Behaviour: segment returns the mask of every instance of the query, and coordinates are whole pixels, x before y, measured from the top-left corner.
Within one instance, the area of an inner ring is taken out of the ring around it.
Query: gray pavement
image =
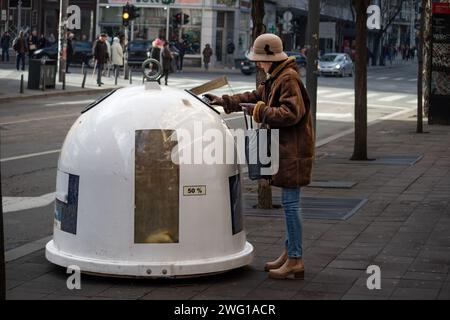
[[[319,78],[318,138],[320,142],[314,176],[315,181],[352,181],[357,184],[351,188],[305,188],[303,195],[307,197],[364,197],[369,201],[347,221],[305,219],[305,256],[307,272],[305,281],[275,281],[268,279],[262,268],[265,261],[279,255],[284,237],[284,222],[281,218],[245,216],[248,238],[256,248],[256,258],[250,266],[224,274],[201,279],[177,280],[151,280],[108,279],[82,275],[82,290],[70,291],[65,287],[66,274],[64,270],[47,263],[41,248],[52,231],[52,204],[4,213],[6,238],[8,299],[106,299],[266,299],[393,299],[414,298],[449,299],[449,216],[450,172],[448,155],[450,140],[448,128],[437,126],[425,127],[429,134],[414,135],[415,77],[415,66],[411,65],[369,70],[369,149],[371,157],[378,158],[388,155],[425,155],[415,166],[345,163],[341,160],[351,157],[353,117],[353,78]],[[84,91],[84,95],[42,97],[38,99],[2,100],[0,94],[0,116],[2,183],[3,195],[15,201],[20,197],[39,197],[54,192],[55,176],[59,149],[67,131],[85,105],[104,93]],[[172,75],[169,84],[182,89],[195,86],[215,77],[219,74],[186,72]],[[217,90],[217,94],[243,91],[253,89],[253,78],[229,72],[230,87]],[[382,290],[369,291],[365,285],[366,268],[372,264],[380,265],[382,274]],[[242,127],[242,115],[235,114],[225,117],[231,127]],[[256,191],[255,185],[247,181],[246,190],[251,193]],[[70,74],[75,84],[80,75]]]

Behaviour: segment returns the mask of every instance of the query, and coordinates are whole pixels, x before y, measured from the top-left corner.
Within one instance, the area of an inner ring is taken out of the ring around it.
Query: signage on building
[[[24,8],[31,8],[32,6],[32,0],[21,0],[21,7]],[[18,6],[19,0],[9,0],[9,7],[12,8],[17,8]]]
[[[75,5],[69,5],[67,9],[67,13],[68,17],[67,22],[67,28],[70,30],[77,29],[81,29],[81,11],[79,6]]]
[[[432,30],[432,35],[431,48],[432,54],[431,91],[429,118],[429,124],[445,124],[450,125],[450,3],[433,3]]]

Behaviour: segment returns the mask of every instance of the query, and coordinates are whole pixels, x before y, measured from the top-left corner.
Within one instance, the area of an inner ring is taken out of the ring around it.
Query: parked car
[[[318,70],[320,75],[331,75],[343,77],[346,75],[353,76],[354,72],[354,67],[353,62],[349,55],[345,53],[329,53],[321,56],[319,60],[319,65]]]
[[[149,58],[150,50],[151,52],[152,46],[151,41],[143,40],[133,40],[135,41],[130,41],[128,44],[128,65],[133,66],[140,66],[145,60]]]
[[[306,56],[301,53],[289,51],[285,52],[289,57],[293,56],[296,58],[296,62],[300,70],[301,75],[303,76],[306,74],[306,70],[307,60]],[[246,75],[250,75],[256,72],[256,63],[245,58],[241,63],[241,72]]]
[[[83,41],[73,40],[74,52],[72,62],[74,64],[80,64],[84,62],[87,65],[92,68],[94,66],[94,62],[92,50],[92,43],[88,41]],[[35,59],[47,58],[48,59],[57,59],[58,55],[58,45],[57,43],[45,48],[39,49],[35,51],[32,57]]]

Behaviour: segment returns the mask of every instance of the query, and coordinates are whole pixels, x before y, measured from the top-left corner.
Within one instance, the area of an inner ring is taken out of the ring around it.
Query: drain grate
[[[304,219],[344,220],[347,220],[357,212],[368,200],[364,198],[324,198],[302,197],[301,202],[301,211]],[[251,194],[244,194],[244,215],[250,216],[267,217],[284,217],[284,212],[282,208],[269,210],[256,209],[252,207],[257,203],[257,195]],[[281,204],[281,197],[273,195],[273,201],[274,205]]]
[[[352,161],[347,158],[324,158],[318,161],[325,163],[340,164],[364,165],[406,165],[413,166],[423,158],[423,155],[405,155],[401,156],[387,156],[377,157],[376,159],[368,161]]]

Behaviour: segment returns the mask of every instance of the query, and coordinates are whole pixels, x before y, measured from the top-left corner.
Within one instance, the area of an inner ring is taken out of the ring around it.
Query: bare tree
[[[264,4],[264,0],[252,0],[252,4],[251,13],[253,25],[252,36],[253,43],[258,36],[266,32],[266,27],[263,23],[263,19],[265,14]],[[257,208],[262,209],[272,209],[273,206],[272,201],[272,190],[267,180],[258,180],[258,201]],[[265,77],[264,71],[258,68],[257,67],[256,80],[256,87],[258,87],[261,82],[264,81]]]
[[[366,25],[367,17],[367,9],[370,3],[370,0],[353,0],[353,4],[355,8],[356,16],[356,51],[355,86],[355,130],[354,151],[351,160],[367,160],[367,53],[367,29]]]
[[[372,49],[373,54],[372,65],[378,65],[378,57],[380,61],[380,65],[384,65],[384,56],[382,50],[380,50],[386,33],[389,28],[398,16],[402,10],[405,0],[398,0],[394,3],[392,3],[392,0],[382,0],[381,11],[381,15],[385,22],[382,26],[380,30],[375,31],[375,38],[374,45]]]

